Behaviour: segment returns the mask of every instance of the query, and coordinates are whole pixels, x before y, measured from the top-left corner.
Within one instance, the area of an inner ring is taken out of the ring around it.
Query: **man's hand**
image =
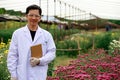
[[[32,57],[31,56],[30,63],[32,67],[34,67],[40,63],[40,60],[38,58]]]
[[[11,79],[9,80],[17,80],[17,78],[15,77],[11,77]]]

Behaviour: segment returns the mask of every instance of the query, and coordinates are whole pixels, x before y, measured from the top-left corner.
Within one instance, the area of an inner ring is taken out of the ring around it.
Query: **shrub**
[[[7,43],[9,38],[10,39],[11,39],[13,31],[17,29],[18,28],[9,28],[11,29],[6,29],[0,30],[0,39],[3,39],[1,40],[0,41],[1,42]]]
[[[7,68],[7,62],[6,64],[8,50],[6,49],[8,49],[8,45],[4,44],[6,43],[1,42],[0,45],[0,80],[10,80],[10,75]]]
[[[108,47],[110,43],[112,40],[111,33],[105,33],[104,35],[100,35],[96,36],[96,40],[94,41],[96,41],[95,45],[96,43],[96,48],[104,48],[106,50],[110,49]]]

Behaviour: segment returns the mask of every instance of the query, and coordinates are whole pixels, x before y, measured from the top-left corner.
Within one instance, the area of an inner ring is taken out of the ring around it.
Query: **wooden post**
[[[94,54],[95,47],[94,38],[94,34],[92,34],[92,39],[93,37],[92,42],[92,51]]]
[[[80,40],[78,38],[77,42],[78,48],[78,52],[80,55],[80,48],[81,50],[80,45]]]

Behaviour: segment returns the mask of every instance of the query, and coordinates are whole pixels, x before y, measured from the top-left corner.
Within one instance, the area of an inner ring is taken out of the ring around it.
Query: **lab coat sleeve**
[[[18,58],[17,51],[17,38],[14,32],[13,34],[10,45],[8,54],[7,59],[7,66],[9,71],[11,75],[11,77],[17,77],[17,72],[16,74],[17,66],[17,62]]]
[[[48,37],[47,35],[47,43],[46,48],[47,46],[46,50],[47,48],[47,53],[45,54],[46,55],[41,58],[40,59],[40,64],[38,65],[45,65],[49,64],[53,59],[54,61],[54,59],[56,56],[56,48],[53,38],[51,34],[50,33]]]

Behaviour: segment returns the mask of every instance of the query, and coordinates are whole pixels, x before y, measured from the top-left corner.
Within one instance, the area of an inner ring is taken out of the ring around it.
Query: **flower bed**
[[[54,76],[52,77],[48,77],[48,79],[46,80],[120,80],[120,55],[116,53],[113,54],[115,55],[108,55],[103,49],[99,49],[96,53],[91,53],[87,54],[79,55],[77,59],[73,61],[72,60],[68,66],[59,66],[58,65],[57,70],[54,71]]]

